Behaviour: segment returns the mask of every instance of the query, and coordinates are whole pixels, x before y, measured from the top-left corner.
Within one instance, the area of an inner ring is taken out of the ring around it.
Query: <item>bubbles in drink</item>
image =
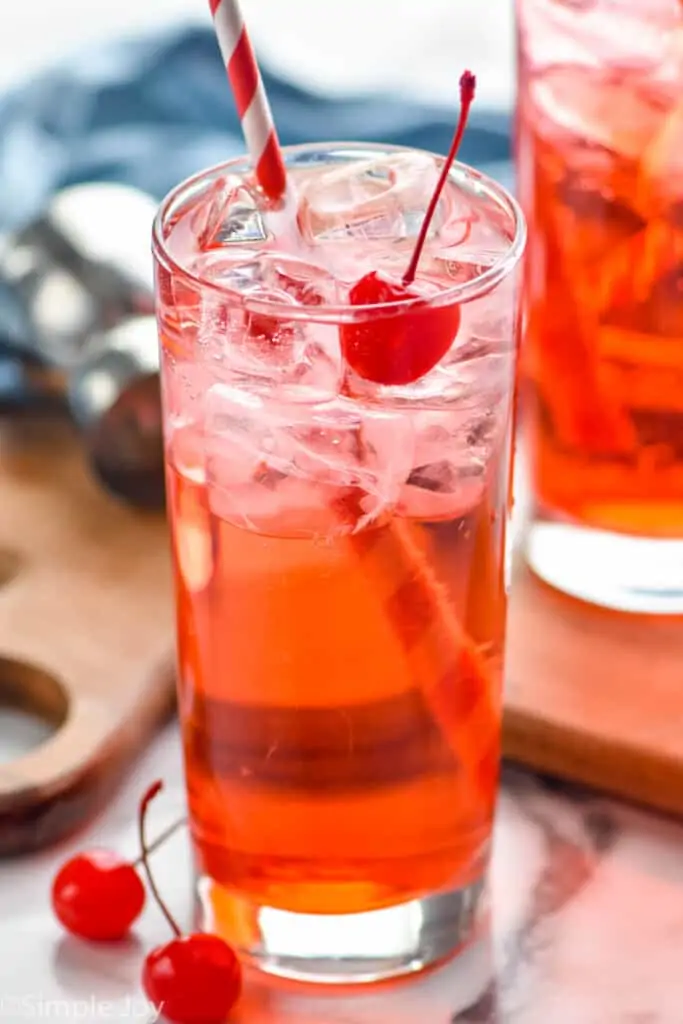
[[[227,522],[258,532],[280,536],[325,538],[353,533],[381,520],[394,506],[412,463],[410,425],[392,412],[360,410],[353,402],[343,399],[317,404],[279,403],[233,388],[216,385],[206,398],[206,448],[210,501],[213,512]]]

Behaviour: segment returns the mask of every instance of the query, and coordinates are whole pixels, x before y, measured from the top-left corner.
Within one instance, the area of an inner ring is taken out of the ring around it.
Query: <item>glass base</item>
[[[525,530],[524,551],[527,564],[537,576],[556,589],[586,602],[621,611],[644,614],[673,615],[683,614],[683,540],[653,539],[636,537],[540,519],[530,523]]]
[[[377,911],[344,915],[318,915],[289,912],[255,904],[219,885],[207,877],[199,877],[196,885],[198,929],[221,935],[238,951],[241,957],[263,972],[297,981],[327,985],[372,983],[418,972],[454,956],[477,938],[487,923],[487,888],[483,880],[457,891],[443,893]]]

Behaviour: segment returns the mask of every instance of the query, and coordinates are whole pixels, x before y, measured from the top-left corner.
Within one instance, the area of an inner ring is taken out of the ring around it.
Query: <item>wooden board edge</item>
[[[172,720],[176,712],[175,664],[171,659],[163,659],[155,673],[159,684],[151,686],[140,702],[134,728],[127,722],[109,736],[107,740],[82,767],[77,775],[66,778],[51,792],[43,792],[36,789],[24,791],[17,803],[0,811],[0,859],[35,853],[69,838],[86,826],[104,809],[108,800],[116,793],[139,762],[143,738],[155,736],[163,726]]]
[[[505,758],[523,767],[567,781],[587,785],[606,795],[615,796],[648,809],[676,816],[683,816],[683,761],[679,762],[625,742],[611,743],[613,757],[611,761],[605,760],[605,740],[597,735],[589,735],[533,714],[505,708],[503,720],[503,753]]]

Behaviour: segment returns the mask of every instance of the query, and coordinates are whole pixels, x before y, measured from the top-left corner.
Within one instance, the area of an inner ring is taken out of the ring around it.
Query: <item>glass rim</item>
[[[478,182],[509,216],[514,227],[514,235],[507,249],[481,274],[467,282],[455,284],[433,296],[368,305],[326,304],[315,306],[296,305],[253,297],[220,282],[210,280],[184,266],[171,252],[163,234],[169,212],[202,182],[214,180],[225,173],[253,171],[253,165],[248,156],[244,154],[199,171],[172,188],[160,203],[152,226],[152,248],[155,259],[169,272],[240,306],[249,312],[285,320],[327,323],[355,323],[471,301],[489,293],[515,269],[524,252],[527,235],[526,223],[521,207],[515,198],[497,181],[467,164],[456,161],[448,177],[453,181],[463,180]],[[322,153],[335,150],[358,151],[358,155],[416,153],[426,155],[442,163],[446,157],[417,147],[372,143],[338,141],[311,143],[282,147],[285,160],[301,155]]]

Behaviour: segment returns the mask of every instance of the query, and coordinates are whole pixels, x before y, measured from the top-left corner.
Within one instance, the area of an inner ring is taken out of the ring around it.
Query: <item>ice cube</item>
[[[412,463],[411,428],[404,418],[390,412],[363,410],[346,399],[308,405],[280,403],[219,384],[211,390],[207,402],[207,460],[210,505],[215,514],[234,525],[271,535],[321,539],[351,534],[381,520],[395,505]]]
[[[208,191],[203,201],[193,213],[192,227],[199,249],[203,251],[235,245],[252,245],[265,241],[268,236],[262,212],[259,207],[259,196],[251,191],[243,181],[235,176],[228,175],[218,179]]]
[[[451,350],[441,365],[441,385],[449,415],[454,417],[452,429],[461,432],[463,427],[471,434],[481,434],[485,423],[492,432],[503,430],[507,396],[513,389],[515,353],[514,329],[507,316],[501,316],[497,322],[492,316],[488,323],[480,319]],[[475,429],[472,425],[470,417],[479,418]],[[490,411],[482,416],[482,409]]]
[[[332,274],[324,268],[299,257],[272,251],[249,252],[241,249],[226,252],[214,251],[206,254],[195,266],[195,270],[205,275],[207,279],[260,302],[290,305],[318,306],[326,304],[337,304],[339,296],[338,283]]]
[[[397,240],[413,237],[419,232],[427,205],[438,180],[438,171],[434,159],[427,154],[413,153],[387,156],[340,166],[309,179],[300,190],[299,223],[305,238],[314,241],[353,239],[385,239]],[[438,230],[440,220],[438,211],[430,232]]]
[[[229,355],[230,371],[235,379],[276,390],[279,397],[310,402],[314,398],[321,401],[337,393],[341,384],[342,370],[337,329],[333,326],[282,322],[250,314],[240,340],[233,347]]]
[[[339,299],[337,280],[326,270],[301,258],[274,253],[263,256],[264,275],[273,288],[281,290],[299,305],[310,307],[336,303]]]
[[[567,143],[566,160],[572,166],[572,143],[581,147],[601,147],[611,153],[633,161],[637,160],[657,132],[663,116],[662,106],[635,77],[616,73],[602,73],[588,68],[559,66],[550,68],[530,82],[530,96],[535,109],[534,122],[537,132],[556,143],[564,137]]]
[[[446,460],[417,467],[408,479],[398,506],[398,513],[406,518],[427,522],[449,521],[462,518],[479,505],[483,497],[485,485],[484,475],[480,470],[455,466]]]
[[[487,469],[500,428],[499,418],[495,410],[481,410],[463,409],[442,413],[417,413],[414,417],[415,442],[413,467],[401,492],[397,510],[403,517],[429,522],[434,522],[462,518],[482,501],[487,481]]]
[[[342,364],[337,327],[312,320],[290,320],[280,310],[276,315],[267,313],[268,305],[276,303],[279,307],[315,306],[336,302],[337,282],[327,271],[304,260],[275,253],[259,253],[246,261],[215,253],[205,256],[204,272],[212,279],[240,292],[249,299],[263,304],[263,312],[252,311],[218,294],[207,293],[203,299],[202,321],[199,333],[204,348],[212,359],[216,377],[235,376],[254,387],[279,388],[306,391],[305,399],[310,401],[313,390],[320,400],[338,392],[342,376]]]

